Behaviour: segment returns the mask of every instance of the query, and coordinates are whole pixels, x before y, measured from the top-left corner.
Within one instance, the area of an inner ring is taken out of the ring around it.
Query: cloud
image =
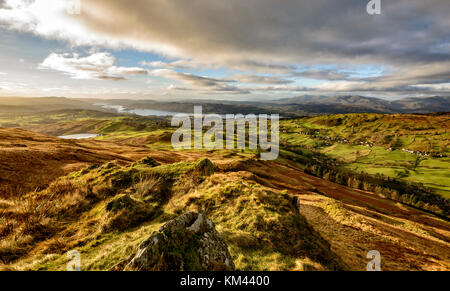
[[[119,80],[126,80],[125,75],[147,75],[148,71],[144,69],[136,67],[120,67],[114,65],[115,61],[114,56],[106,52],[99,52],[101,53],[96,53],[83,57],[77,54],[61,54],[53,53],[48,56],[39,66],[40,69],[46,69],[59,71],[75,79],[89,79],[112,80],[118,81]]]
[[[315,86],[313,89],[327,91],[344,91],[346,92],[357,91],[364,92],[362,91],[397,92],[406,92],[410,91],[414,92],[421,91],[435,92],[438,93],[446,90],[447,86],[446,84],[450,82],[450,62],[442,62],[411,66],[406,69],[401,69],[379,77],[363,78],[348,78],[345,80],[327,82],[323,84]]]
[[[448,74],[443,67],[450,64],[450,0],[400,0],[384,1],[381,15],[367,15],[366,10],[367,1],[345,0],[334,1],[328,0],[303,1],[295,0],[245,0],[214,1],[208,0],[134,0],[131,6],[129,0],[81,0],[82,6],[81,15],[71,15],[66,12],[67,0],[5,0],[0,10],[0,24],[9,29],[30,32],[45,38],[63,40],[75,46],[91,46],[109,48],[128,48],[156,53],[170,61],[149,62],[141,64],[156,69],[198,71],[207,68],[224,68],[233,72],[242,71],[242,83],[278,85],[289,84],[290,80],[306,78],[326,81],[319,85],[309,86],[315,90],[372,90],[379,91],[424,90],[448,83]],[[63,72],[74,78],[123,79],[127,72],[115,68],[91,70],[91,66],[81,67],[73,64],[79,57],[63,57],[59,54],[51,57],[46,63],[47,67]],[[245,92],[239,83],[194,75],[172,73],[171,77],[197,90]],[[382,76],[371,78],[356,78],[337,70],[312,70],[298,71],[297,67],[310,67],[321,64],[347,66],[376,65],[387,69]],[[259,73],[280,75],[272,77],[261,77]]]
[[[248,90],[243,90],[237,87],[229,84],[235,82],[234,80],[213,78],[201,76],[196,75],[188,73],[183,73],[172,70],[166,69],[157,69],[150,72],[150,75],[178,81],[186,85],[190,86],[191,88],[182,87],[176,86],[171,86],[170,89],[183,90],[211,91],[222,92],[230,92],[246,94]]]
[[[293,80],[287,79],[277,76],[264,76],[256,75],[240,74],[237,74],[229,76],[230,79],[233,79],[243,83],[256,84],[275,84],[279,85],[284,84],[289,84],[294,82]]]
[[[247,90],[251,91],[252,92],[290,92],[294,93],[299,92],[313,91],[313,89],[309,88],[310,87],[291,85],[281,85],[277,86],[263,86],[247,88]]]
[[[304,70],[306,71],[296,72],[293,75],[297,77],[301,77],[306,78],[320,80],[345,80],[350,78],[350,75],[346,73],[339,72],[331,70]]]
[[[30,31],[43,36],[65,39],[76,44],[122,46],[153,51],[166,55],[177,56],[230,65],[280,67],[292,62],[311,63],[344,61],[353,63],[370,62],[374,60],[385,60],[433,61],[448,57],[448,34],[450,23],[447,18],[450,7],[449,1],[435,0],[386,1],[383,6],[383,13],[376,17],[368,15],[365,9],[366,1],[343,0],[337,1],[322,0],[310,1],[286,0],[282,5],[276,0],[231,0],[226,2],[205,0],[169,0],[163,1],[135,0],[131,6],[127,0],[106,1],[100,0],[82,0],[82,10],[80,15],[67,15],[65,1],[40,0],[30,1],[5,0],[4,8],[0,10],[0,18],[12,28]],[[269,57],[271,62],[260,62]]]
[[[176,60],[178,61],[166,62],[160,61],[156,61],[148,62],[144,61],[140,63],[142,66],[153,67],[151,68],[171,69],[194,70],[202,67],[206,67],[209,65],[207,64],[202,64],[193,62],[195,61],[189,60]]]
[[[183,73],[167,69],[158,69],[150,72],[150,76],[156,76],[165,78],[171,80],[175,80],[190,87],[178,86],[172,84],[166,89],[171,90],[205,92],[227,92],[237,94],[248,94],[252,92],[298,92],[307,91],[311,90],[303,86],[285,85],[291,83],[286,80],[268,77],[256,76],[248,76],[234,75],[224,79],[205,77],[187,73]],[[278,84],[273,86],[263,86],[247,87],[239,86],[236,84],[244,82],[245,79],[248,79],[249,83]]]

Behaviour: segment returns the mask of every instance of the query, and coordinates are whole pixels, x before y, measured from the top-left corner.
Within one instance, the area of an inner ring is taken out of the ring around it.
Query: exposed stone
[[[214,224],[202,213],[198,214],[193,212],[188,212],[168,222],[160,228],[158,232],[154,232],[149,238],[139,245],[137,252],[125,268],[125,270],[158,271],[177,271],[175,270],[197,271],[234,270],[234,264],[226,244],[219,234],[216,230]]]

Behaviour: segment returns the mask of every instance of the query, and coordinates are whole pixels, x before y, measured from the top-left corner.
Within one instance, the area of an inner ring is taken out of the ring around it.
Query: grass
[[[40,192],[31,193],[16,200],[10,201],[3,211],[5,220],[0,229],[1,237],[0,253],[4,263],[10,263],[15,261],[32,250],[39,254],[54,253],[59,254],[70,249],[97,245],[96,241],[102,240],[111,233],[125,231],[161,215],[158,209],[165,199],[162,193],[152,192],[153,199],[145,200],[139,195],[131,195],[126,191],[136,191],[131,186],[134,182],[136,177],[142,177],[150,172],[154,175],[159,175],[166,183],[170,183],[169,179],[190,168],[190,164],[179,164],[153,167],[140,163],[123,168],[113,163],[109,163],[99,167],[92,167],[59,179],[54,182],[46,189]],[[164,186],[159,191],[165,191]]]
[[[189,210],[205,211],[230,246],[230,250],[238,269],[255,270],[340,269],[344,267],[339,260],[329,249],[329,244],[322,240],[298,213],[294,198],[285,191],[276,192],[242,176],[238,169],[204,176],[206,172],[198,167],[207,163],[200,161],[156,165],[145,159],[123,168],[113,163],[88,168],[59,179],[51,184],[48,189],[22,197],[21,201],[2,203],[7,212],[0,230],[2,241],[0,247],[3,263],[7,264],[8,268],[26,270],[64,270],[69,260],[65,255],[67,251],[75,249],[82,253],[82,270],[101,270],[110,269],[130,256],[140,242],[161,226],[163,222]]]
[[[318,141],[316,137],[328,137],[332,140],[337,139],[346,140],[351,144],[356,144],[362,141],[367,141],[379,146],[387,147],[392,146],[397,142],[400,146],[413,151],[434,151],[444,153],[449,153],[448,144],[450,123],[450,119],[449,115],[417,115],[407,114],[403,115],[363,114],[337,114],[287,120],[281,121],[280,128],[284,133],[295,134],[304,133],[303,137],[297,139],[306,145],[313,142],[306,139],[305,135],[313,140]]]
[[[450,115],[394,115],[372,114],[342,114],[340,115],[328,115],[286,120],[282,120],[280,125],[282,141],[290,145],[295,145],[325,154],[342,162],[344,168],[367,173],[372,175],[381,174],[406,181],[420,183],[446,198],[450,198],[450,161],[448,157],[426,156],[419,157],[414,153],[407,152],[406,150],[414,151],[431,152],[435,155],[449,155],[448,145],[450,124]]]
[[[302,258],[309,257],[316,269],[338,269],[343,267],[330,251],[327,244],[312,230],[298,213],[295,206],[294,197],[289,196],[286,192],[274,192],[256,182],[247,180],[238,173],[231,173],[227,174],[216,174],[208,178],[198,187],[183,195],[175,196],[167,206],[165,212],[177,214],[190,210],[196,211],[203,210],[216,225],[229,245],[231,254],[235,258],[236,268],[244,270],[291,270],[305,267],[301,264]]]
[[[74,172],[53,182],[49,186],[15,199],[0,199],[0,256],[6,268],[30,270],[64,270],[69,259],[64,255],[67,250],[78,249],[82,255],[82,268],[86,270],[106,270],[128,258],[135,250],[137,245],[166,221],[188,210],[205,211],[227,243],[238,270],[328,270],[347,268],[330,249],[330,244],[319,235],[298,212],[295,194],[285,189],[270,187],[246,168],[257,152],[249,150],[239,151],[220,150],[213,153],[217,157],[224,157],[214,168],[216,172],[209,177],[198,170],[200,160],[160,165],[148,158],[125,166],[112,162]],[[429,121],[446,123],[444,116],[435,121],[428,117],[423,121],[405,128],[395,117],[379,115],[344,115],[285,120],[281,122],[281,139],[288,144],[301,146],[303,153],[320,152],[344,162],[344,167],[374,175],[379,173],[409,181],[420,182],[448,198],[450,192],[449,178],[450,158],[425,157],[414,167],[417,155],[398,150],[388,150],[395,142],[407,149],[422,149],[428,147],[445,150],[445,144],[448,134],[436,126],[424,125]],[[37,126],[41,123],[55,122],[45,130],[73,130],[62,125],[71,118],[72,125],[83,124],[80,131],[90,127],[104,135],[95,139],[102,141],[115,141],[119,144],[145,145],[153,149],[171,150],[170,138],[173,129],[165,126],[163,121],[120,116],[102,118],[91,112],[80,114],[56,113],[47,118],[30,115],[23,120],[15,119],[23,126]],[[354,220],[342,203],[329,202],[319,205],[327,215],[339,223],[350,226],[359,226],[360,221]],[[297,155],[282,149],[280,163],[291,168]],[[398,226],[413,232],[426,235],[426,231],[413,223],[399,222]],[[298,185],[296,178],[282,177],[279,182]],[[373,146],[359,145],[361,140],[372,142]],[[199,156],[207,150],[191,151]],[[400,136],[389,136],[400,131]],[[271,167],[275,172],[281,169]],[[302,167],[301,161],[296,166]]]

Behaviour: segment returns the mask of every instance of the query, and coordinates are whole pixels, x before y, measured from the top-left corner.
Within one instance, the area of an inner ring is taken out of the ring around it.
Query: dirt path
[[[344,217],[327,213],[323,208],[323,204],[331,204],[336,202],[328,198],[317,194],[300,195],[300,213],[307,219],[308,223],[330,243],[333,251],[353,270],[366,270],[367,263],[371,260],[366,258],[367,251],[376,250],[380,252],[382,259],[382,270],[450,270],[450,244],[431,235],[422,230],[427,229],[420,225],[410,226],[407,221],[403,221],[387,216],[377,219],[350,210],[344,206],[348,216]]]
[[[378,250],[382,256],[382,263],[385,270],[450,270],[450,223],[427,213],[421,211],[378,196],[369,192],[354,189],[308,175],[303,172],[274,162],[264,163],[258,163],[249,167],[250,171],[262,177],[267,184],[271,184],[278,189],[286,189],[290,192],[299,195],[300,203],[300,212],[313,227],[317,231],[330,243],[334,252],[338,255],[354,270],[365,270],[368,262],[366,255],[369,250]]]

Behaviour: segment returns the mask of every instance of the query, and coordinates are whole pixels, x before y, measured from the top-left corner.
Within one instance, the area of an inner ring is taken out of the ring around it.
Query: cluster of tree
[[[450,200],[446,199],[439,195],[434,193],[432,189],[426,187],[419,183],[412,183],[389,177],[381,174],[371,175],[364,173],[359,173],[342,168],[337,160],[315,152],[306,151],[294,146],[288,146],[283,148],[297,155],[288,158],[305,165],[305,172],[312,175],[346,186],[362,190],[369,191],[390,199],[445,217],[450,217]]]
[[[154,129],[164,129],[170,127],[170,123],[168,119],[163,117],[142,117],[135,116],[131,117],[123,118],[122,123],[132,128],[133,128],[138,131]]]

